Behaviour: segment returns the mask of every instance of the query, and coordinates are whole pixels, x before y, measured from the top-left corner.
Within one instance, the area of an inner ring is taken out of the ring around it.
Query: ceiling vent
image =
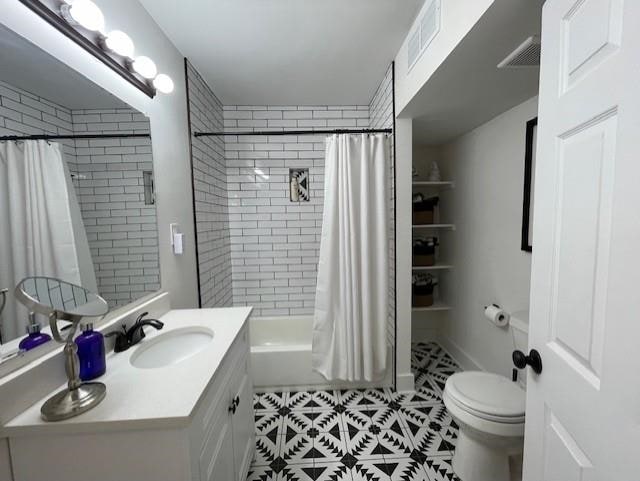
[[[409,39],[408,46],[408,65],[411,66],[416,62],[419,56],[420,52],[420,34],[419,36],[420,30],[416,29]]]
[[[428,0],[423,8],[423,14],[416,23],[415,29],[411,34],[408,41],[408,70],[410,71],[439,32],[440,28],[441,0]]]
[[[535,67],[540,66],[540,58],[541,44],[539,36],[535,35],[530,37],[527,39],[501,62],[496,66],[501,69],[506,68]]]

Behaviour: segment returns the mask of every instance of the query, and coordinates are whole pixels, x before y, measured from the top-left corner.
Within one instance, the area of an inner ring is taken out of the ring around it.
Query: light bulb
[[[164,74],[160,74],[154,79],[153,83],[154,87],[160,92],[164,94],[170,94],[174,89],[174,83],[172,79],[168,75]]]
[[[70,5],[66,4],[61,7],[61,10],[64,18],[70,23],[74,23],[79,25],[90,31],[102,31],[104,28],[104,17],[99,7],[89,0],[76,0]]]
[[[104,41],[105,47],[119,55],[130,58],[133,57],[134,49],[134,44],[130,37],[125,33],[118,30],[114,30],[107,35]]]
[[[156,76],[157,72],[157,68],[155,64],[149,57],[143,56],[139,56],[133,61],[132,66],[133,70],[137,73],[143,77],[147,79],[152,79]]]

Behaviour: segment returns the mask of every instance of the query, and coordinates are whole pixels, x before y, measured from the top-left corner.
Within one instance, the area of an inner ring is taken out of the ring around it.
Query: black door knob
[[[531,349],[528,356],[519,350],[514,351],[512,355],[513,362],[516,367],[520,369],[524,369],[528,364],[536,374],[540,374],[542,371],[542,362],[541,357],[538,351],[534,349]]]

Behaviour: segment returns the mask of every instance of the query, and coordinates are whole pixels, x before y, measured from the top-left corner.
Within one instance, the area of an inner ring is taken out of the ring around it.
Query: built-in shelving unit
[[[449,180],[437,181],[431,181],[415,180],[411,183],[415,192],[421,192],[426,195],[438,195],[438,192],[455,188],[455,183]],[[431,224],[412,224],[412,230],[416,233],[423,231],[455,231],[455,224],[449,223],[435,223]],[[431,272],[435,275],[437,273],[445,273],[453,269],[454,265],[443,263],[438,263],[436,260],[436,264],[431,266],[412,266],[412,272],[416,274],[421,272],[426,273]],[[450,307],[443,300],[436,298],[433,305],[426,307],[412,307],[412,312],[417,313],[442,312],[450,310]],[[435,232],[425,234],[431,237]],[[437,216],[435,221],[439,220]]]
[[[412,227],[415,229],[444,229],[455,230],[455,225],[453,224],[414,224]]]
[[[448,270],[453,268],[453,266],[452,265],[444,264],[436,264],[432,266],[414,266],[411,268],[415,271],[417,271],[424,270],[422,271],[437,270]]]
[[[412,186],[418,186],[432,188],[436,189],[441,189],[454,188],[455,186],[454,182],[450,181],[414,181]]]
[[[436,301],[432,306],[426,307],[413,307],[412,310],[414,312],[429,312],[444,311],[449,310],[452,308],[451,307],[440,301]]]

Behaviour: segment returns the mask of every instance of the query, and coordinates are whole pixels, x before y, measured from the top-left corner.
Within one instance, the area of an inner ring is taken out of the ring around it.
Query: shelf
[[[415,186],[428,187],[445,189],[446,188],[455,188],[454,182],[450,181],[414,181],[411,183]]]
[[[444,311],[449,310],[452,308],[440,301],[436,301],[432,306],[426,307],[412,307],[412,311],[415,312],[429,312]]]
[[[413,223],[412,228],[417,229],[446,229],[455,230],[455,225],[453,224],[424,224],[418,225],[414,224]]]
[[[431,270],[446,270],[451,269],[454,267],[452,265],[438,264],[431,266],[413,266],[412,269],[415,270],[426,270],[424,271]]]

